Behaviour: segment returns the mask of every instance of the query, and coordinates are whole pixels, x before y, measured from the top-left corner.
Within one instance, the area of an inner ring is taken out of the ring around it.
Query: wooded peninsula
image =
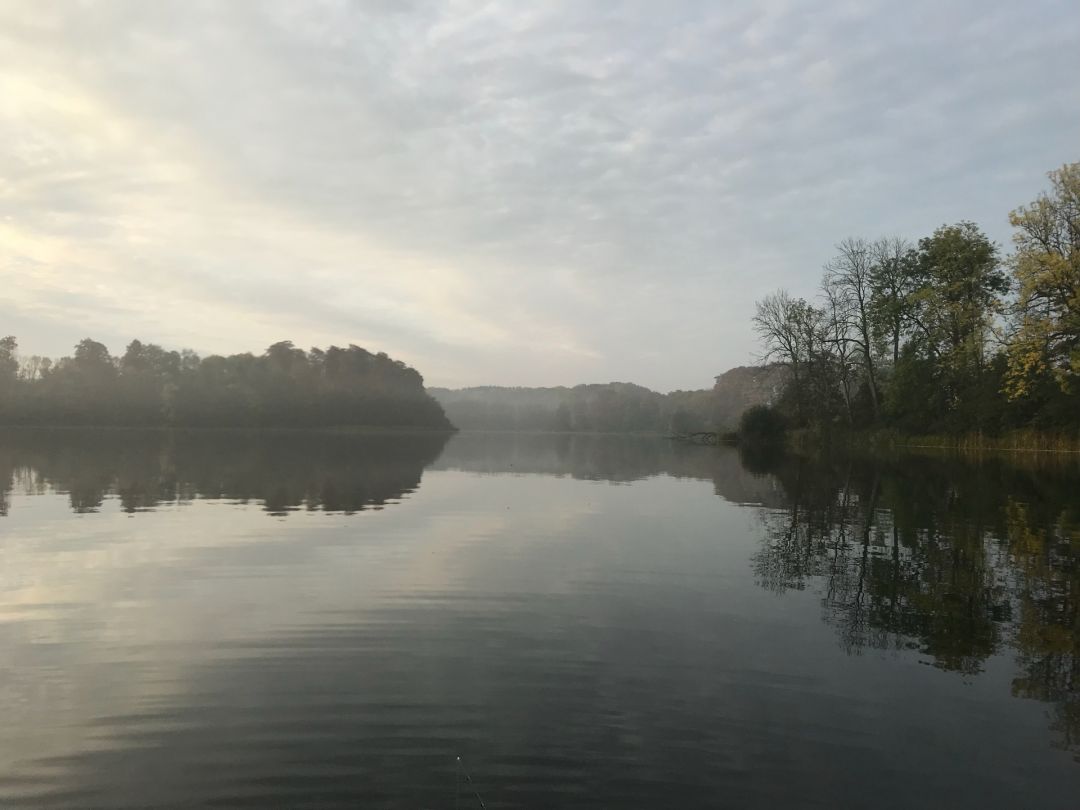
[[[275,343],[262,354],[214,355],[202,358],[190,350],[170,351],[134,339],[119,358],[111,356],[106,346],[88,338],[78,343],[72,356],[55,361],[38,355],[18,360],[15,337],[0,339],[0,424],[240,427],[307,427],[352,426],[452,429],[440,406],[426,393],[421,375],[414,369],[381,353],[374,354],[356,346],[301,350],[288,341]]]

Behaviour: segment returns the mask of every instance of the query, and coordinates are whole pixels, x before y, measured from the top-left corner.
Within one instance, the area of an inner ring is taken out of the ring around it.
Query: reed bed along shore
[[[916,435],[884,430],[843,432],[825,434],[797,431],[789,435],[789,444],[795,451],[842,447],[853,450],[888,451],[902,451],[923,450],[953,452],[970,455],[1005,452],[1011,453],[1080,455],[1080,432],[1054,432],[1025,429],[994,435],[981,433]]]

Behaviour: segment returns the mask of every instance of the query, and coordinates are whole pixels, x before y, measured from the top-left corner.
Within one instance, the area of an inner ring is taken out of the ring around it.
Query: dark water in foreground
[[[0,434],[0,806],[476,808],[465,789],[455,804],[455,756],[461,755],[488,808],[763,808],[768,807],[1077,808],[1080,797],[1080,480],[1074,462],[965,464],[930,458],[830,463],[741,457],[734,450],[676,446],[657,440],[581,437],[256,435],[62,432]]]

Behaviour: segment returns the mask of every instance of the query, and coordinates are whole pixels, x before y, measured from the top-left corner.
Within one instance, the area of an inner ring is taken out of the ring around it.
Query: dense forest
[[[426,393],[420,373],[383,353],[374,354],[356,346],[303,350],[286,341],[275,343],[263,353],[200,357],[189,350],[170,351],[134,339],[119,358],[111,355],[105,345],[87,338],[78,343],[72,356],[56,360],[35,355],[19,359],[15,337],[0,339],[0,424],[294,427],[331,426],[366,426],[450,429],[450,424],[438,403]]]
[[[834,425],[890,428],[907,433],[999,433],[1024,428],[1074,435],[1080,427],[1080,162],[1050,172],[1050,190],[1010,213],[1015,251],[1006,256],[973,222],[945,225],[916,243],[897,237],[876,239],[847,238],[837,246],[837,255],[826,264],[816,301],[794,298],[782,289],[758,302],[753,322],[769,360],[786,366],[790,377],[775,407],[791,426],[821,430]]]

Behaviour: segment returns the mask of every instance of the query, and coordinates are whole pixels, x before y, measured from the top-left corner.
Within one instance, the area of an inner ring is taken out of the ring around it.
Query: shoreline
[[[1075,456],[1080,455],[1080,435],[1026,430],[1009,431],[996,436],[981,433],[951,434],[906,434],[888,430],[869,430],[816,435],[806,431],[796,431],[789,435],[787,443],[792,450],[823,449],[834,447],[875,451],[888,450],[929,450],[971,455],[986,453],[1006,453]]]
[[[206,425],[140,425],[106,424],[65,425],[51,424],[0,424],[0,431],[32,430],[53,431],[134,431],[161,432],[248,432],[273,433],[332,433],[385,434],[406,433],[445,434],[449,435],[461,432],[454,427],[348,425],[328,426],[290,426],[270,425],[238,426],[222,425],[218,426]]]

